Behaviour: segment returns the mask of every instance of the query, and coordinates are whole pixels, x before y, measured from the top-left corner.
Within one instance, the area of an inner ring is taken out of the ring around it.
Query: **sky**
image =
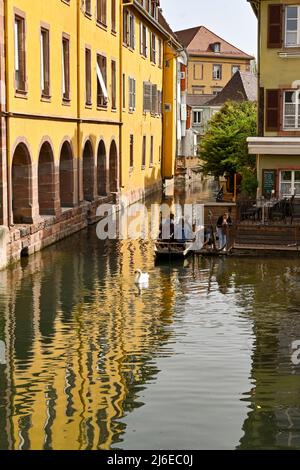
[[[257,20],[247,0],[161,0],[161,6],[168,22],[174,31],[193,27],[203,25],[224,39],[240,49],[252,55],[257,55]]]

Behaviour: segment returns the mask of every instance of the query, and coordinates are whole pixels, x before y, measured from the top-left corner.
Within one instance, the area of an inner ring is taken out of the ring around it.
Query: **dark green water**
[[[297,259],[190,259],[184,262],[155,266],[152,243],[140,241],[98,241],[94,227],[84,231],[30,258],[27,263],[0,273],[0,340],[5,341],[7,365],[0,365],[0,449],[291,449],[300,449],[300,366],[292,363],[292,342],[300,339],[300,265]],[[150,287],[140,292],[134,285],[134,270],[139,267],[150,273]]]

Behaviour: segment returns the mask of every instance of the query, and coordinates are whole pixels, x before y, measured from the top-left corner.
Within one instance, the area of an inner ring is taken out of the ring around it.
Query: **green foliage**
[[[252,170],[245,168],[242,171],[242,183],[241,187],[242,191],[253,197],[256,197],[256,192],[258,185],[258,181],[256,175],[256,171],[254,174]]]
[[[221,176],[226,172],[230,174],[239,172],[243,174],[247,170],[251,171],[254,176],[256,160],[254,155],[248,155],[247,138],[256,135],[257,108],[255,103],[249,102],[227,102],[219,112],[215,114],[209,123],[207,132],[200,144],[200,158],[202,161],[202,167],[205,174],[211,174],[215,176]]]

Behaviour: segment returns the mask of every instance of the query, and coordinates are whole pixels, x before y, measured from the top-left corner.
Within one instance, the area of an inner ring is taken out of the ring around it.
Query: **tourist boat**
[[[194,245],[195,247],[195,240],[181,240],[183,241],[177,240],[164,241],[159,239],[155,241],[155,253],[156,257],[163,256],[182,257],[186,257],[190,253],[195,250]]]
[[[155,242],[155,253],[156,257],[161,257],[165,256],[174,257],[186,257],[191,253],[199,251],[203,246],[203,227],[196,227],[193,233],[194,235],[192,239],[178,240],[165,240],[157,239]]]

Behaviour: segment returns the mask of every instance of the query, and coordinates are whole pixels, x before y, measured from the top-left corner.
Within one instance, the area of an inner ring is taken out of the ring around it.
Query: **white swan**
[[[136,276],[135,280],[135,284],[148,284],[149,282],[149,275],[148,273],[144,273],[139,269],[138,268],[135,272]]]

